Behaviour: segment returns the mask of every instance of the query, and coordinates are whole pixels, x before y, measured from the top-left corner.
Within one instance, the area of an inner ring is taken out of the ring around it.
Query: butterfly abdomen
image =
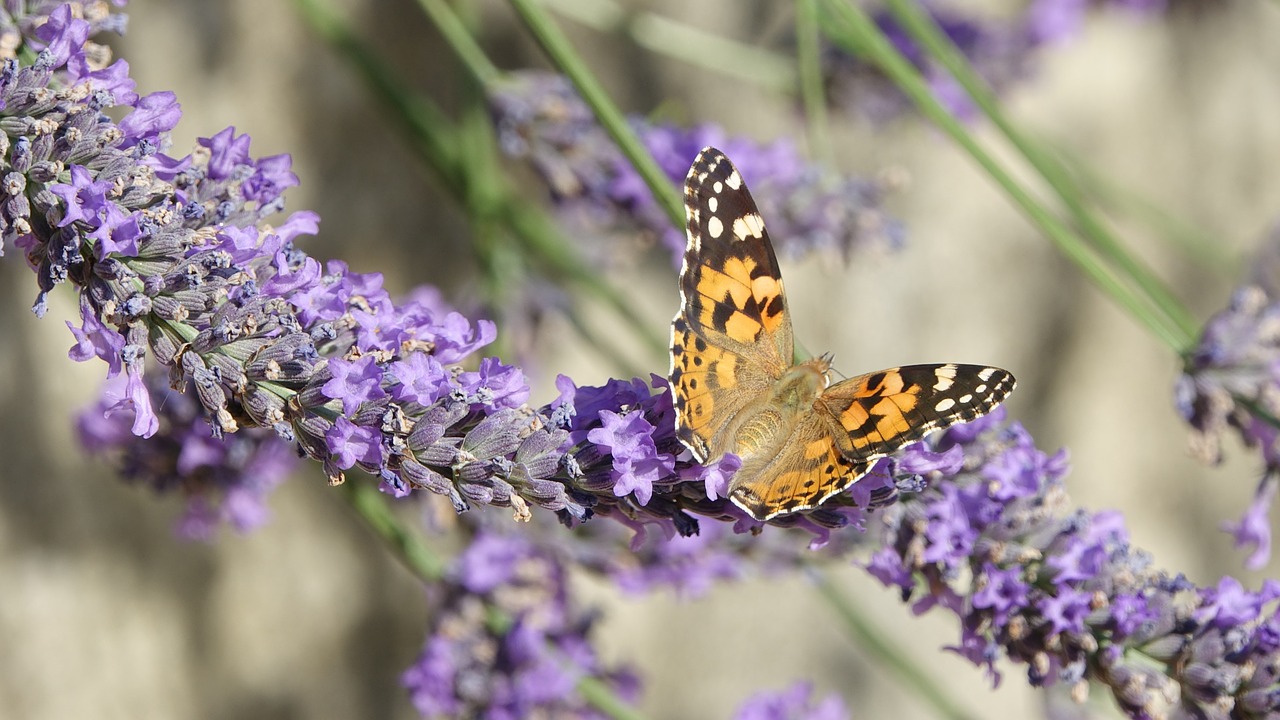
[[[815,360],[789,368],[772,386],[769,393],[756,402],[744,408],[727,434],[732,443],[722,451],[734,453],[744,458],[756,455],[772,457],[781,451],[793,434],[797,420],[812,411],[813,405],[820,397],[827,384],[825,361]]]

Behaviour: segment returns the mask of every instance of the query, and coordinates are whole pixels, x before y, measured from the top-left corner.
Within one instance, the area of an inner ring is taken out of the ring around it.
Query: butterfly
[[[880,459],[922,439],[929,432],[974,419],[991,411],[1014,390],[1015,377],[1000,368],[948,363],[903,366],[869,373],[830,384],[830,358],[823,355],[793,365],[794,339],[778,264],[761,216],[739,172],[722,152],[708,146],[695,158],[685,181],[687,243],[680,275],[681,305],[672,322],[670,380],[679,439],[702,464],[732,452],[742,461],[728,488],[729,499],[759,521],[814,508],[853,485]]]

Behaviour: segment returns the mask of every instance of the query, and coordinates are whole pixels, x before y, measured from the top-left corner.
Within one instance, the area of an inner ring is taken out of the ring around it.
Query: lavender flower
[[[949,649],[983,668],[996,683],[1001,677],[995,666],[1001,655],[1026,664],[1031,685],[1067,684],[1078,702],[1088,693],[1088,679],[1107,685],[1123,711],[1135,718],[1165,717],[1171,705],[1192,717],[1252,718],[1280,711],[1280,618],[1273,602],[1280,597],[1280,584],[1269,580],[1258,593],[1246,590],[1230,577],[1210,588],[1197,588],[1183,578],[1152,568],[1150,557],[1131,547],[1119,513],[1068,512],[1062,480],[1067,471],[1065,454],[1044,455],[1018,423],[1001,427],[997,415],[944,434],[937,448],[961,447],[965,457],[963,468],[887,509],[878,524],[884,541],[866,568],[886,585],[896,587],[918,612],[944,607],[960,619],[959,643]]]
[[[815,704],[810,698],[812,691],[810,684],[801,682],[781,692],[760,692],[752,696],[742,705],[734,716],[735,720],[846,720],[849,716],[848,710],[838,695],[830,694]]]
[[[956,10],[925,3],[923,8],[970,64],[994,90],[1000,93],[1028,75],[1035,43],[1019,21],[966,15]],[[881,124],[906,113],[911,107],[910,100],[880,71],[840,48],[830,47],[824,53],[822,60],[828,96],[833,105]],[[976,116],[977,109],[947,71],[926,54],[888,11],[881,9],[872,14],[873,20],[897,50],[920,71],[940,101],[959,117],[969,120]]]
[[[1142,17],[1162,11],[1168,6],[1167,0],[1033,0],[1025,11],[1025,22],[1028,33],[1037,42],[1060,42],[1075,37],[1083,27],[1085,13],[1091,6],[1122,11],[1138,17]]]
[[[491,107],[502,147],[511,156],[528,160],[544,179],[575,236],[591,237],[603,234],[638,233],[661,240],[678,266],[684,247],[683,230],[673,227],[636,171],[622,157],[565,77],[541,72],[528,71],[515,74],[491,93]],[[882,182],[839,176],[807,161],[786,140],[767,145],[729,136],[723,130],[710,124],[688,129],[634,119],[631,125],[673,183],[683,182],[691,158],[709,144],[726,150],[743,173],[753,178],[752,191],[766,217],[779,252],[795,257],[816,251],[837,252],[845,257],[867,246],[897,248],[902,243],[903,227],[884,212],[882,203],[888,187]],[[594,257],[595,262],[604,263],[606,258]],[[590,246],[583,249],[591,257]]]
[[[1005,92],[1032,74],[1037,54],[1047,44],[1061,42],[1076,36],[1082,28],[1086,10],[1091,6],[1105,6],[1117,8],[1139,17],[1147,17],[1165,8],[1165,0],[1031,0],[1021,15],[999,18],[965,14],[956,3],[945,7],[933,2],[921,3],[949,41],[955,45],[975,71],[997,92]],[[823,54],[823,71],[830,100],[836,106],[879,123],[897,118],[911,109],[911,103],[887,77],[861,59],[839,48],[830,47]],[[974,119],[978,109],[945,69],[933,60],[898,23],[889,11],[881,9],[873,12],[873,19],[899,52],[920,71],[941,103],[962,119]]]
[[[149,373],[145,378],[149,395],[158,399],[157,430],[151,438],[142,438],[132,432],[128,413],[114,413],[127,379],[121,374],[107,381],[98,404],[79,415],[77,428],[81,444],[88,451],[107,455],[125,479],[147,484],[159,492],[180,491],[187,499],[186,511],[177,524],[178,534],[189,539],[213,540],[219,527],[226,524],[243,533],[260,527],[270,518],[265,502],[270,493],[300,465],[294,451],[271,431],[249,429],[220,438],[212,438],[198,402],[191,393],[179,393],[158,384],[159,376]]]
[[[577,690],[577,682],[586,676],[607,683],[617,696],[633,703],[639,691],[638,682],[628,671],[604,668],[588,641],[595,616],[578,608],[571,602],[564,565],[556,556],[523,537],[482,531],[458,558],[446,580],[432,589],[439,599],[422,655],[401,677],[417,710],[425,717],[478,717],[515,719],[536,716],[575,718],[602,718],[606,716],[592,709]]]
[[[1266,468],[1253,501],[1240,520],[1223,527],[1235,537],[1237,546],[1254,548],[1245,565],[1256,570],[1269,560],[1271,536],[1267,517],[1274,501],[1276,479],[1280,471],[1280,433],[1275,418],[1280,417],[1280,304],[1272,293],[1259,285],[1246,285],[1235,292],[1228,306],[1206,324],[1198,345],[1187,357],[1175,391],[1178,410],[1191,427],[1192,452],[1206,462],[1216,463],[1221,459],[1220,439],[1229,426],[1235,429],[1247,446],[1258,448]]]

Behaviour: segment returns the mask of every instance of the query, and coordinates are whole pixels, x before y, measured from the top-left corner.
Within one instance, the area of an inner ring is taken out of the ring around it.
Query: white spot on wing
[[[742,186],[742,179],[735,168],[734,171],[724,180],[725,184],[735,191],[740,189]]]
[[[756,238],[762,237],[764,232],[764,224],[758,213],[749,213],[736,219],[733,224],[733,230],[735,237],[740,240],[745,240],[748,236]]]
[[[721,220],[717,217],[712,216],[707,222],[707,230],[709,235],[713,238],[719,238],[723,232],[724,229]]]
[[[944,398],[935,405],[935,410],[938,412],[946,412],[956,405],[955,399],[950,398]]]
[[[991,376],[996,372],[996,368],[992,368],[988,367],[983,369],[978,373],[978,377],[984,382],[990,380]]]
[[[707,205],[708,209],[713,213],[717,212],[718,204],[718,198],[714,197],[708,198]]]
[[[973,401],[973,394],[966,394],[957,399],[962,404],[967,404]]]

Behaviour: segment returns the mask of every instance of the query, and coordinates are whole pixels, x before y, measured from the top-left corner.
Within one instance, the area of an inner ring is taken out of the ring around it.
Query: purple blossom
[[[413,402],[423,406],[429,406],[449,392],[449,376],[443,365],[432,355],[425,353],[412,353],[407,358],[391,363],[389,371],[398,383],[390,390],[394,399],[401,402]]]
[[[198,139],[199,144],[208,150],[207,172],[211,180],[224,180],[230,178],[236,167],[250,164],[249,150],[251,139],[247,134],[236,136],[234,127],[228,127],[211,137]]]
[[[447,579],[436,588],[439,598],[422,655],[401,677],[417,710],[425,716],[519,718],[535,716],[577,718],[598,717],[577,690],[578,679],[589,675],[613,688],[621,699],[634,699],[637,687],[629,673],[604,667],[588,642],[593,617],[573,603],[567,590],[565,569],[554,553],[534,544],[524,535],[495,537],[482,531],[458,560]],[[493,622],[493,617],[507,618],[505,622]]]
[[[332,462],[340,469],[349,469],[359,462],[377,465],[380,458],[380,447],[377,434],[374,430],[356,425],[344,417],[338,417],[326,435],[326,439]]]
[[[1004,625],[1011,615],[1026,608],[1030,590],[1029,586],[1022,576],[1022,571],[1017,568],[1003,569],[988,561],[983,567],[980,577],[984,582],[973,595],[972,604],[974,608],[991,612],[994,622],[999,625]],[[907,587],[901,583],[901,575],[894,584]],[[892,558],[884,561],[891,562]]]
[[[530,391],[523,373],[519,368],[505,365],[496,357],[488,357],[481,360],[478,372],[462,372],[457,377],[458,388],[468,402],[476,402],[489,408],[519,408],[529,399]]]
[[[1221,438],[1228,428],[1234,428],[1248,446],[1258,448],[1267,469],[1251,504],[1239,522],[1223,524],[1223,530],[1232,533],[1238,546],[1255,548],[1245,563],[1252,568],[1265,565],[1270,555],[1270,531],[1266,520],[1275,495],[1270,477],[1280,470],[1280,433],[1273,424],[1280,413],[1280,305],[1265,284],[1243,286],[1234,293],[1227,308],[1210,319],[1196,348],[1188,355],[1184,372],[1174,389],[1177,408],[1191,428],[1191,452],[1206,462],[1215,463],[1221,460]],[[1278,240],[1274,237],[1268,240],[1269,246]]]
[[[662,242],[677,266],[684,249],[683,231],[673,227],[634,168],[624,160],[565,77],[528,71],[515,74],[491,93],[490,102],[502,147],[509,155],[528,160],[546,181],[566,222],[574,226],[573,236],[594,237],[604,234],[639,235]],[[816,251],[838,253],[845,257],[862,248],[896,248],[902,244],[903,228],[881,208],[889,186],[881,182],[837,175],[804,159],[792,144],[783,139],[768,145],[730,136],[717,126],[704,125],[687,128],[654,124],[638,119],[631,123],[645,146],[673,182],[683,182],[691,159],[705,146],[715,145],[728,153],[742,172],[753,178],[752,189],[779,253],[797,256]],[[607,262],[592,246],[582,247],[585,256],[600,263]]]
[[[600,410],[602,426],[587,432],[587,440],[609,450],[613,457],[613,471],[614,493],[620,497],[634,492],[640,505],[647,505],[653,493],[653,484],[664,476],[674,471],[674,457],[659,453],[653,439],[655,427],[638,410],[622,414],[607,410]]]
[[[157,138],[173,129],[181,117],[181,108],[174,93],[169,91],[162,91],[149,94],[138,99],[131,112],[121,120],[119,127],[124,136],[121,148],[131,148],[142,142],[155,142]]]
[[[1225,521],[1220,528],[1233,535],[1236,548],[1252,547],[1253,551],[1245,562],[1245,566],[1252,570],[1258,570],[1264,567],[1269,559],[1271,550],[1271,530],[1269,515],[1275,499],[1277,487],[1280,482],[1275,470],[1269,470],[1260,482],[1253,499],[1239,521]]]
[[[813,689],[810,683],[800,682],[783,691],[761,691],[753,695],[744,702],[733,716],[734,720],[847,720],[849,713],[843,701],[838,695],[830,694],[817,701],[812,698]]]
[[[457,564],[458,581],[467,591],[475,593],[491,593],[500,586],[511,583],[515,577],[518,564],[530,555],[532,548],[526,540],[515,536],[484,533],[474,540],[459,558]]]
[[[72,7],[65,3],[50,13],[46,22],[38,27],[34,32],[35,38],[44,41],[43,51],[48,53],[50,67],[55,70],[78,58],[83,59],[84,46],[91,33],[90,23],[72,16]],[[41,43],[32,43],[33,47],[41,49]]]
[[[344,413],[351,414],[364,402],[378,400],[387,395],[381,386],[383,371],[374,355],[367,355],[353,361],[331,359],[326,367],[332,378],[322,386],[322,391],[330,398],[341,400]]]
[[[669,587],[683,598],[695,598],[705,595],[719,582],[743,578],[748,571],[741,553],[736,551],[731,544],[732,528],[722,525],[713,525],[702,529],[698,535],[683,537],[657,537],[638,545],[634,542],[624,551],[618,552],[608,565],[607,572],[623,591],[630,594],[641,594],[662,587]]]
[[[1084,630],[1084,620],[1090,610],[1091,594],[1074,590],[1069,587],[1060,587],[1056,595],[1040,597],[1036,607],[1049,623],[1048,632],[1054,634],[1067,632],[1078,633]]]
[[[1222,629],[1235,627],[1257,618],[1263,606],[1280,597],[1280,582],[1273,580],[1265,581],[1260,592],[1255,593],[1245,590],[1238,580],[1228,576],[1221,579],[1216,587],[1203,589],[1200,593],[1202,603],[1195,613],[1195,619],[1203,624]]]

